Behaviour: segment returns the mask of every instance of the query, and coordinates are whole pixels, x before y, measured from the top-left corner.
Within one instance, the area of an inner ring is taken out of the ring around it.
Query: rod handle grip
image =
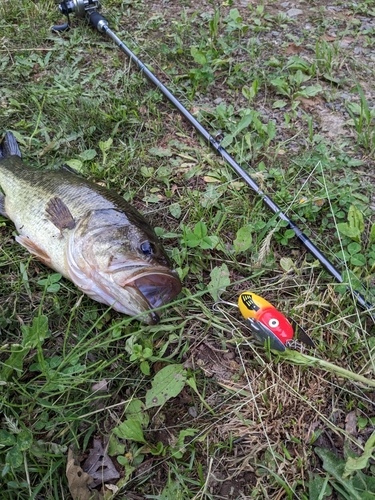
[[[93,11],[89,16],[90,23],[100,32],[102,32],[104,27],[104,26],[108,26],[108,22],[99,12],[95,11]]]

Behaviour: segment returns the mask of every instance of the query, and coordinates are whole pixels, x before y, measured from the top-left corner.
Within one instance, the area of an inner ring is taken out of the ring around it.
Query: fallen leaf
[[[288,55],[292,54],[296,54],[301,52],[305,49],[300,45],[296,45],[296,44],[292,42],[293,43],[289,43],[287,49],[286,47],[285,53]]]
[[[221,182],[220,179],[210,176],[204,176],[203,179],[206,183],[219,183]]]
[[[85,473],[90,474],[93,481],[89,484],[92,489],[101,484],[112,482],[120,477],[120,475],[106,451],[103,447],[99,439],[93,439],[93,448],[89,450],[89,456],[83,464],[82,469]]]
[[[317,198],[313,199],[301,198],[299,201],[300,204],[304,204],[312,202],[315,205],[319,207],[320,207],[324,205],[326,201],[325,199]]]
[[[357,422],[356,411],[351,411],[353,412],[349,412],[346,416],[345,423],[345,431],[350,435],[356,437],[357,435]]]
[[[99,492],[95,490],[93,491],[89,489],[89,485],[92,485],[93,481],[93,477],[88,474],[89,473],[84,472],[80,466],[76,465],[74,455],[72,448],[69,448],[67,462],[66,471],[66,475],[68,482],[70,492],[74,500],[102,500],[103,496],[99,494]]]
[[[322,100],[318,97],[310,98],[306,98],[302,96],[298,96],[298,100],[300,101],[301,105],[303,108],[308,110],[316,108],[318,105],[322,103]]]
[[[104,379],[92,385],[92,392],[103,391],[108,391],[108,383],[106,379]]]
[[[336,37],[331,35],[326,34],[322,36],[322,39],[328,42],[335,41],[336,39]]]
[[[315,205],[320,207],[324,205],[326,201],[327,200],[323,199],[319,198],[320,199],[314,199],[313,202]]]
[[[340,45],[343,46],[347,46],[351,44],[355,41],[355,39],[351,37],[346,37],[344,38],[340,41]]]
[[[111,484],[106,484],[105,486],[108,490],[112,491],[113,496],[114,495],[118,492],[119,488],[118,486]]]

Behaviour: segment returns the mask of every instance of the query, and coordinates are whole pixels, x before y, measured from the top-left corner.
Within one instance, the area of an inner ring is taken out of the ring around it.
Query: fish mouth
[[[176,271],[166,271],[163,269],[154,268],[139,272],[134,275],[124,283],[122,285],[124,288],[131,287],[137,291],[137,293],[141,295],[148,305],[151,310],[162,306],[172,301],[181,291],[181,283]],[[153,311],[150,311],[152,324],[158,323],[160,319],[159,315]]]

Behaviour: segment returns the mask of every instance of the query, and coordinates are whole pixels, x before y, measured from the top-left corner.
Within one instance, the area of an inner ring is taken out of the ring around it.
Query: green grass
[[[161,324],[150,327],[119,314],[81,295],[73,285],[39,263],[14,242],[12,222],[0,218],[0,487],[3,499],[75,498],[71,478],[78,478],[77,465],[84,466],[95,439],[101,442],[120,476],[111,482],[117,485],[117,498],[194,499],[237,498],[274,499],[374,498],[373,434],[374,326],[370,316],[361,311],[348,293],[331,278],[222,160],[217,156],[113,44],[74,17],[70,32],[52,35],[49,29],[60,18],[54,3],[17,0],[0,4],[0,135],[10,129],[17,135],[24,161],[44,169],[56,169],[66,163],[79,169],[81,174],[119,192],[150,219],[183,280],[182,294],[164,309]],[[374,302],[375,234],[374,225],[374,100],[371,30],[366,22],[374,15],[371,2],[333,3],[334,11],[318,1],[294,18],[272,0],[250,7],[173,2],[159,10],[145,2],[107,1],[102,4],[113,29],[214,135],[220,132],[226,149],[253,175],[255,180],[339,268],[351,288],[360,290]],[[233,305],[246,288],[263,296],[304,328],[316,343],[316,351],[290,351],[280,356],[254,344],[250,331]],[[91,466],[91,475],[100,474],[100,463]]]

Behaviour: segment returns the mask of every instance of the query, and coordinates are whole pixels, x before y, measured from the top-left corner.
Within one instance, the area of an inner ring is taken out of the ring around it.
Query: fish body
[[[142,319],[148,323],[158,322],[158,315],[151,310],[171,301],[181,291],[181,283],[176,273],[171,268],[169,260],[153,229],[140,213],[117,194],[64,169],[56,171],[40,171],[25,164],[21,159],[17,144],[12,134],[8,132],[0,147],[0,187],[4,194],[0,196],[0,213],[13,221],[18,233],[16,240],[45,264],[73,282],[82,291],[95,300],[113,307],[117,311],[133,316],[149,311]]]

